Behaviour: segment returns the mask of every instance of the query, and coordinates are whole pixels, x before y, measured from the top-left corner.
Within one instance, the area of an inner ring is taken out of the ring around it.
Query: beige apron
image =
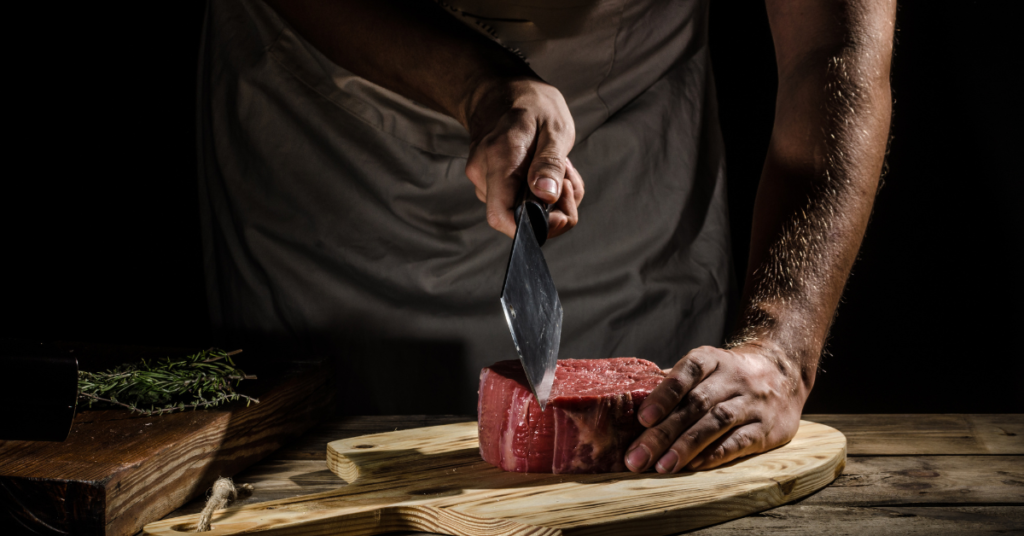
[[[511,241],[490,228],[465,172],[469,134],[455,121],[352,74],[322,56],[260,0],[210,0],[200,76],[200,187],[208,293],[213,324],[227,335],[337,356],[343,408],[354,413],[473,413],[479,368],[516,355],[498,300]],[[733,291],[723,157],[707,43],[707,2],[537,0],[533,2],[452,1],[440,7],[521,55],[541,77],[563,91],[577,125],[577,143],[570,156],[587,184],[578,227],[543,248],[565,309],[561,358],[637,356],[669,367],[691,347],[721,343],[729,298]]]

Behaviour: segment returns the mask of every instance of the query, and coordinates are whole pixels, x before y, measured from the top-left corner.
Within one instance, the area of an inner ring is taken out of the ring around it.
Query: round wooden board
[[[328,467],[350,484],[335,491],[219,511],[213,518],[211,536],[265,531],[270,534],[335,535],[371,535],[400,530],[415,530],[457,536],[511,535],[655,535],[672,534],[730,520],[796,500],[826,486],[841,474],[846,460],[846,438],[836,429],[803,420],[795,439],[783,447],[711,470],[673,475],[618,473],[592,475],[510,474],[481,461],[478,451],[476,423],[463,423],[357,437],[329,443],[327,457]],[[166,536],[188,534],[199,516],[185,516],[146,525],[145,534]]]

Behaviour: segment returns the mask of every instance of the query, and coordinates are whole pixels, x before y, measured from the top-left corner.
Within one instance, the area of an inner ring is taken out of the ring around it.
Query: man
[[[706,37],[707,3],[556,1],[524,5],[489,0],[376,2],[213,0],[208,21],[201,92],[204,217],[211,306],[215,323],[230,330],[317,341],[343,356],[344,392],[380,411],[440,396],[472,404],[474,369],[514,356],[496,301],[509,245],[486,227],[513,235],[512,203],[523,179],[538,197],[553,204],[551,236],[571,232],[544,247],[566,311],[561,358],[634,355],[672,367],[667,379],[643,404],[637,415],[647,429],[626,455],[631,471],[708,468],[786,443],[795,433],[832,317],[867,224],[883,160],[890,115],[889,67],[895,10],[894,1],[767,1],[780,77],[774,129],[759,188],[739,325],[722,349],[731,282],[723,161]],[[390,355],[350,341],[367,339],[453,342],[448,362],[441,353],[424,360],[464,379],[448,394],[411,382],[417,362],[395,363]],[[474,193],[487,212],[473,206]]]

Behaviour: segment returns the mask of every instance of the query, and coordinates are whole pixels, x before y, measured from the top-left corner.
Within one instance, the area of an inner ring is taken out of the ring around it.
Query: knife
[[[563,312],[559,297],[541,249],[547,238],[549,207],[533,195],[525,184],[524,191],[516,208],[517,227],[508,263],[501,296],[501,304],[520,360],[531,388],[542,411],[545,409],[554,381],[561,334]]]

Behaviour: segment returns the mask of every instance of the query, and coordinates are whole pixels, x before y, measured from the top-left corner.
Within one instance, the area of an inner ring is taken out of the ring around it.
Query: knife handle
[[[539,246],[545,245],[549,230],[549,219],[550,205],[545,203],[535,196],[529,188],[528,184],[524,183],[524,191],[521,197],[521,201],[516,208],[515,213],[516,222],[518,226],[523,208],[525,207],[535,236]]]

